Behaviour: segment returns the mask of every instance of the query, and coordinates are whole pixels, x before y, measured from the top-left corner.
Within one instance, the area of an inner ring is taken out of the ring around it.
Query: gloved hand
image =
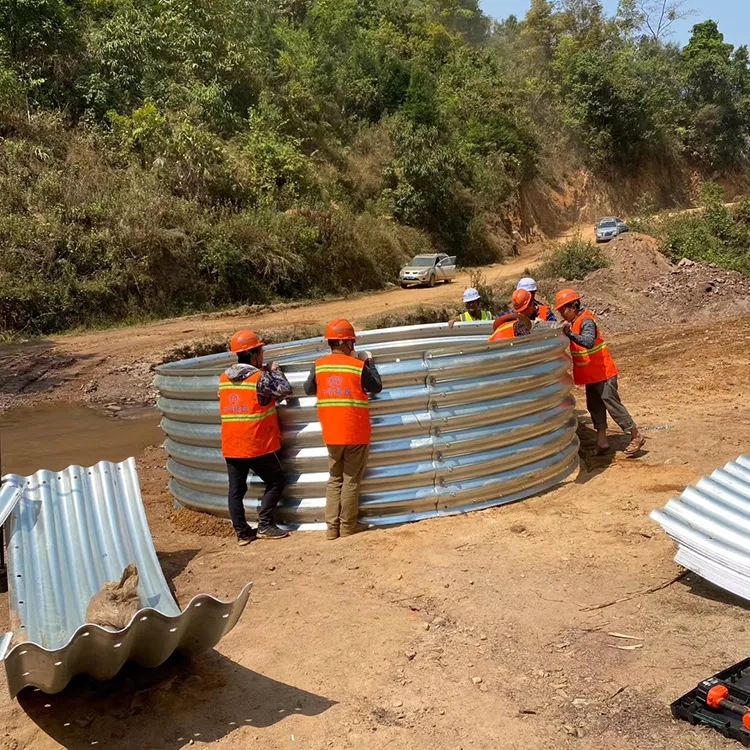
[[[372,359],[372,353],[368,351],[362,351],[357,354],[359,360],[366,362]]]

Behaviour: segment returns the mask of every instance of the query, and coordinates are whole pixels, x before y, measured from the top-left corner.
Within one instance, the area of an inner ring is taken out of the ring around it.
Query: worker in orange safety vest
[[[507,314],[496,318],[493,324],[493,334],[489,337],[489,342],[494,342],[503,340],[512,339],[530,334],[531,326],[531,322],[525,315],[519,314]]]
[[[326,511],[327,539],[331,540],[352,535],[366,529],[366,525],[358,522],[360,489],[367,462],[371,433],[368,394],[381,393],[382,381],[369,352],[354,353],[356,337],[352,324],[340,318],[328,324],[324,336],[332,353],[317,359],[304,385],[306,395],[317,395],[317,408],[323,439],[328,451],[329,478],[326,489]]]
[[[274,524],[274,510],[282,496],[285,485],[285,475],[280,461],[281,435],[275,403],[292,395],[292,388],[275,361],[263,367],[263,341],[251,330],[241,330],[234,334],[230,343],[230,350],[237,355],[238,362],[227,369],[219,378],[219,398],[222,453],[227,466],[229,484],[228,503],[230,516],[240,547],[249,544],[257,533],[247,525],[244,503],[248,476],[251,471],[265,483],[265,491],[259,505],[257,537],[265,539],[280,539],[289,535]]]
[[[515,290],[522,290],[530,292],[534,305],[528,316],[532,321],[537,319],[549,322],[556,322],[556,318],[550,306],[544,304],[537,299],[538,286],[535,280],[529,277],[525,277],[520,279]]]
[[[597,451],[601,456],[610,450],[607,434],[607,412],[624,432],[630,434],[630,442],[624,452],[627,458],[634,457],[643,447],[645,439],[620,399],[618,387],[618,370],[591,312],[582,308],[580,295],[574,289],[563,289],[556,294],[555,307],[564,320],[563,331],[570,341],[574,381],[576,385],[585,386],[587,407],[591,415],[594,427],[597,433]]]

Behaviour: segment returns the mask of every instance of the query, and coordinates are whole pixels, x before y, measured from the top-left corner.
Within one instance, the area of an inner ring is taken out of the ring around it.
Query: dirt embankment
[[[86,333],[0,348],[0,370],[4,375],[0,388],[0,412],[25,404],[46,401],[75,401],[117,409],[154,403],[155,394],[152,389],[153,367],[182,346],[185,352],[223,344],[237,328],[245,326],[291,338],[314,335],[332,318],[348,317],[357,325],[367,326],[375,318],[402,314],[418,307],[450,307],[460,304],[461,291],[470,283],[470,274],[462,271],[455,282],[430,289],[394,289],[380,293],[318,303],[247,307],[234,311],[197,315],[117,330]],[[611,264],[578,282],[545,282],[545,290],[550,297],[558,287],[572,284],[582,292],[585,304],[597,315],[608,333],[650,330],[667,325],[704,322],[712,319],[750,313],[750,281],[739,274],[689,260],[674,264],[659,253],[656,239],[632,232],[617,238],[602,248]],[[533,268],[549,245],[538,243],[524,247],[520,258],[480,269],[487,282],[499,288],[517,280],[529,268]],[[593,241],[593,226],[585,226],[562,233],[561,240],[576,235]]]
[[[696,263],[686,259],[674,264],[659,252],[657,240],[645,235],[626,234],[607,244],[605,252],[612,265],[588,275],[584,281],[572,283],[583,295],[585,305],[601,319],[603,327],[612,332],[640,331],[677,324],[695,323],[750,313],[750,279],[738,273],[721,269],[711,264]]]

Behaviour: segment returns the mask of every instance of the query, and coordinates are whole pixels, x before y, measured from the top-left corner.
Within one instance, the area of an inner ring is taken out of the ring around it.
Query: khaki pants
[[[369,445],[328,445],[329,478],[326,489],[326,503],[325,518],[328,529],[344,531],[353,531],[356,526],[359,512],[359,500],[361,483],[366,467],[369,450]]]

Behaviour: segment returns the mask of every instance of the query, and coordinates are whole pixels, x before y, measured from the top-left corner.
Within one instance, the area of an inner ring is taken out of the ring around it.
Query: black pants
[[[261,499],[258,514],[258,529],[264,529],[274,524],[274,510],[282,496],[286,481],[278,453],[272,453],[254,458],[225,458],[227,466],[229,482],[228,504],[231,520],[236,533],[247,531],[246,515],[243,501],[247,491],[247,480],[250,470],[265,483],[265,493]]]

